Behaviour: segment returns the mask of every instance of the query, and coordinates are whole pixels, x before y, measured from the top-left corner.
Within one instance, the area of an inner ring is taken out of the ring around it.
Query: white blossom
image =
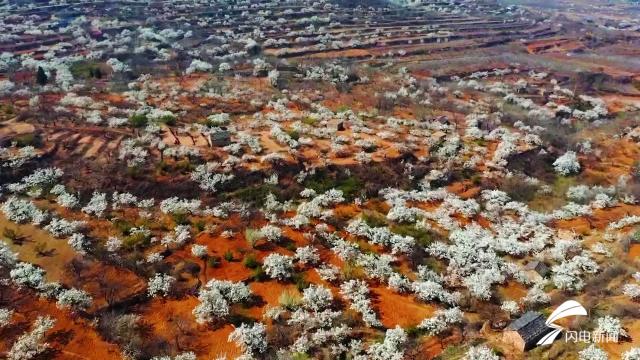
[[[623,328],[620,320],[614,317],[609,316],[605,316],[605,317],[597,319],[597,326],[594,332],[598,334],[601,334],[606,337],[612,337],[614,338],[625,337],[628,335],[625,329]]]
[[[108,205],[106,198],[107,193],[94,192],[88,204],[82,208],[82,211],[90,215],[94,215],[98,217],[102,216]]]
[[[381,343],[377,343],[373,344],[367,349],[367,353],[371,360],[400,360],[404,359],[404,354],[405,350],[404,347],[408,339],[405,331],[397,325],[396,329],[387,329],[384,341]]]
[[[50,330],[55,324],[55,320],[49,317],[39,317],[35,322],[32,330],[21,335],[6,354],[8,360],[28,360],[34,358],[48,349],[49,344],[43,342],[46,332]]]
[[[199,258],[203,258],[207,256],[208,254],[208,250],[207,246],[198,244],[194,244],[191,248],[191,253],[195,256]]]
[[[251,291],[248,286],[241,282],[235,283],[230,281],[213,279],[206,284],[200,291],[198,298],[200,303],[193,311],[197,321],[202,324],[220,319],[225,317],[229,314],[230,308],[230,304],[245,301],[251,296]]]
[[[265,257],[263,263],[263,267],[267,275],[274,279],[281,280],[286,280],[292,276],[293,266],[293,261],[292,257],[279,254],[273,253]]]
[[[371,301],[369,298],[369,289],[366,283],[361,280],[350,280],[340,285],[341,293],[346,299],[351,300],[351,308],[361,313],[364,322],[369,326],[380,326],[381,324],[376,315],[372,307]]]
[[[267,350],[266,332],[266,328],[264,324],[260,323],[256,323],[249,325],[244,323],[240,326],[235,328],[230,334],[227,341],[234,341],[241,347],[246,354],[252,355],[258,353],[263,353]]]
[[[450,309],[440,310],[436,311],[432,317],[424,319],[418,326],[418,328],[425,330],[429,336],[434,336],[439,334],[448,328],[450,325],[455,324],[462,322],[463,318],[463,312],[459,308],[455,307]]]
[[[318,251],[315,247],[311,246],[303,246],[305,247],[300,247],[296,249],[295,257],[300,263],[305,264],[315,264],[320,261],[320,257]]]
[[[634,284],[625,284],[623,287],[623,294],[634,300],[636,300],[640,299],[640,285]]]
[[[580,164],[574,151],[568,151],[554,161],[553,165],[557,173],[562,174],[560,175],[566,176],[580,171]]]
[[[63,290],[58,294],[57,301],[57,306],[61,308],[72,308],[78,310],[86,310],[91,306],[93,301],[90,295],[85,291],[71,288],[73,289]]]
[[[606,360],[609,358],[608,357],[607,353],[603,350],[597,347],[596,346],[595,344],[591,344],[590,346],[582,350],[578,353],[579,360]]]
[[[9,309],[4,308],[0,308],[0,329],[10,324],[14,313],[14,311]]]
[[[317,311],[322,310],[329,306],[333,300],[333,296],[331,292],[328,288],[318,285],[312,285],[307,288],[303,290],[303,295],[302,300],[305,306],[312,310]]]
[[[166,297],[170,292],[172,287],[176,280],[175,278],[169,275],[160,273],[156,273],[153,277],[149,279],[148,284],[148,288],[147,292],[150,297],[155,297],[159,295]]]
[[[463,359],[466,360],[498,360],[501,358],[497,355],[485,345],[481,345],[479,346],[474,346],[470,347]]]
[[[636,347],[629,350],[622,354],[622,360],[640,360],[640,347]]]
[[[13,268],[18,261],[18,254],[13,252],[5,242],[0,240],[0,267],[4,268],[9,269]]]

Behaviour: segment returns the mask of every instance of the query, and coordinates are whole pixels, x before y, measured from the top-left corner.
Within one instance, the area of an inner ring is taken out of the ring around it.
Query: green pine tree
[[[39,66],[37,72],[36,76],[36,80],[39,85],[43,86],[47,84],[48,78],[43,68]]]

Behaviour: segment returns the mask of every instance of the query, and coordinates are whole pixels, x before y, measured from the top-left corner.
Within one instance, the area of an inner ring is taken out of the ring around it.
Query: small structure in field
[[[535,260],[536,261],[532,261],[525,265],[524,270],[526,275],[529,280],[533,282],[537,282],[543,279],[548,275],[550,270],[548,266],[543,262]]]
[[[553,330],[545,324],[545,317],[541,313],[530,311],[524,314],[518,319],[514,321],[504,330],[503,339],[506,343],[510,344],[522,351],[526,351],[534,348],[539,340],[544,336]]]
[[[223,147],[229,145],[231,141],[230,140],[230,135],[229,131],[225,128],[220,128],[219,130],[209,133],[209,142],[212,146]]]

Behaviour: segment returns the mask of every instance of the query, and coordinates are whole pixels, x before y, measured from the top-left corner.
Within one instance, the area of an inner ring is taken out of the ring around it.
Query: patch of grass
[[[354,263],[352,262],[347,262],[343,265],[342,270],[342,276],[343,276],[345,280],[360,279],[361,279],[365,278],[365,274],[362,268]]]
[[[300,138],[300,135],[298,131],[294,130],[290,130],[286,132],[292,139],[297,140]]]
[[[346,179],[339,182],[337,188],[343,191],[345,197],[350,199],[354,198],[357,193],[361,190],[363,185],[360,180],[354,177],[350,177]]]
[[[234,257],[232,251],[228,250],[224,253],[224,255],[223,256],[226,261],[230,262],[234,261]]]
[[[174,166],[174,169],[179,172],[185,174],[189,173],[195,169],[195,167],[188,158],[183,160],[177,161]]]
[[[255,205],[260,206],[264,205],[264,203],[268,194],[272,193],[277,196],[278,192],[276,186],[269,184],[263,184],[255,186],[251,186],[239,189],[229,194],[228,194],[227,198],[232,199],[239,199],[245,202],[251,203]]]
[[[117,219],[112,222],[112,223],[118,231],[119,231],[123,234],[127,234],[130,230],[130,229],[134,227],[134,224],[123,219]]]
[[[214,268],[216,268],[220,266],[221,264],[221,258],[217,256],[212,256],[207,259],[207,263],[209,267]]]
[[[364,210],[361,215],[362,219],[368,226],[373,227],[383,227],[387,226],[386,217],[382,214],[376,211]]]
[[[164,115],[157,120],[158,123],[161,123],[172,126],[176,124],[176,117],[173,115]]]
[[[305,289],[310,286],[310,282],[306,280],[304,274],[298,273],[293,276],[293,280],[298,290],[301,291]]]
[[[468,349],[466,346],[456,345],[448,345],[440,355],[434,359],[441,360],[458,360],[464,358]]]
[[[243,265],[247,268],[252,269],[257,269],[260,265],[260,263],[257,259],[254,254],[248,254],[244,257],[243,261]]]
[[[102,78],[103,72],[101,69],[100,64],[94,61],[80,61],[71,65],[69,69],[72,74],[77,78],[98,78],[96,79]]]
[[[199,220],[195,222],[194,225],[199,232],[201,232],[205,230],[206,225],[204,221],[203,220]]]
[[[539,186],[526,181],[524,178],[518,176],[514,176],[509,178],[505,178],[502,183],[501,190],[505,191],[509,196],[513,200],[521,202],[528,202],[534,199]]]
[[[289,290],[284,290],[280,295],[278,299],[279,304],[283,307],[289,310],[293,310],[301,304],[302,300],[300,294],[296,292]]]
[[[341,113],[346,112],[350,110],[350,107],[346,105],[342,105],[340,106],[336,109],[337,114],[338,113]]]
[[[309,117],[304,117],[306,118],[302,119],[302,123],[303,123],[310,126],[314,126],[317,122],[317,120],[313,118]]]
[[[473,141],[475,144],[481,147],[486,147],[488,143],[486,140],[482,139],[477,139]]]
[[[478,174],[474,174],[476,175],[472,175],[470,179],[471,180],[473,184],[477,186],[482,184],[482,175]]]
[[[129,122],[132,126],[136,128],[140,128],[145,127],[148,123],[148,119],[146,114],[134,114],[129,117]]]
[[[294,250],[295,252],[296,248],[295,242],[292,241],[288,239],[285,239],[280,241],[281,245],[286,249],[293,252]]]
[[[15,137],[14,137],[13,141],[15,141],[17,146],[19,147],[32,146],[36,147],[40,147],[42,143],[40,137],[35,134],[22,134],[24,135],[19,135]]]
[[[254,249],[257,244],[257,242],[262,238],[262,234],[258,229],[250,228],[246,228],[244,232],[244,236],[248,244]]]
[[[341,179],[322,171],[316,173],[313,177],[308,178],[305,182],[305,187],[312,189],[319,193],[323,193],[333,188],[337,189],[342,191],[345,198],[351,200],[356,197],[363,188],[363,183],[358,178],[351,176]]]
[[[390,229],[393,233],[404,236],[410,236],[416,239],[417,242],[420,246],[425,247],[431,244],[436,238],[435,234],[430,231],[425,229],[421,229],[412,224],[400,224],[391,226]]]
[[[0,104],[0,112],[1,112],[6,115],[11,116],[15,115],[15,111],[14,107],[10,104]]]
[[[188,214],[183,212],[176,212],[171,214],[171,216],[174,222],[179,225],[189,225],[190,223],[188,216]]]
[[[311,359],[310,355],[306,354],[307,353],[303,353],[297,352],[299,353],[294,353],[291,357],[292,360],[307,360]]]
[[[15,243],[19,236],[15,229],[8,228],[4,228],[2,233],[3,237],[7,238],[7,239],[11,240],[11,242]]]
[[[123,240],[123,247],[130,250],[133,249],[139,249],[148,246],[150,242],[150,236],[142,232],[137,232],[127,236]]]
[[[573,177],[557,177],[551,186],[553,192],[549,195],[541,196],[537,196],[528,204],[532,209],[538,211],[550,211],[561,207],[566,204],[566,192],[569,187],[577,185],[576,179]]]
[[[262,266],[258,266],[258,267],[254,269],[252,273],[251,278],[253,281],[260,282],[264,281],[268,279],[268,277]]]

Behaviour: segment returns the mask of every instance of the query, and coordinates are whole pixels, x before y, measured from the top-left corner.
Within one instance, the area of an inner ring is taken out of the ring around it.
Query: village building
[[[543,262],[537,260],[533,260],[526,264],[524,268],[525,274],[528,279],[533,282],[537,282],[542,280],[549,274],[550,270],[548,266]]]
[[[545,318],[543,314],[537,312],[529,311],[513,322],[504,330],[503,337],[504,342],[509,344],[522,351],[526,351],[534,348],[539,340],[544,336],[553,330],[545,324]]]

